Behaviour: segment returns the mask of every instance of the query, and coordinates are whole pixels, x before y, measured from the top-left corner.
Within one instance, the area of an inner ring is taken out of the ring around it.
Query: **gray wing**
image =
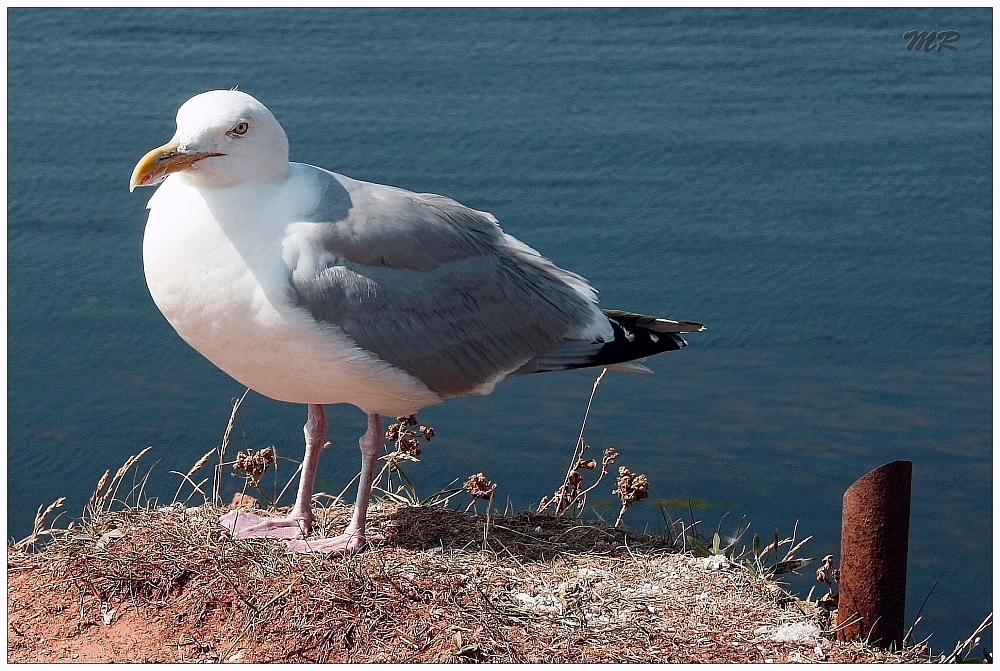
[[[474,392],[480,385],[493,383],[537,357],[558,348],[565,340],[599,340],[612,332],[596,305],[595,293],[580,276],[559,269],[526,246],[502,232],[493,217],[443,197],[361,182],[315,169],[322,193],[316,212],[290,227],[283,250],[291,272],[293,300],[318,320],[343,330],[361,347],[413,375],[442,397]]]

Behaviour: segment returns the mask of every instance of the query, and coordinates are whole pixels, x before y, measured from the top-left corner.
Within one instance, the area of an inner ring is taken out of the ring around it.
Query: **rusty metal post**
[[[901,649],[903,637],[911,489],[912,463],[908,461],[895,461],[877,468],[855,482],[844,494],[838,613],[837,640],[866,640],[877,647]]]

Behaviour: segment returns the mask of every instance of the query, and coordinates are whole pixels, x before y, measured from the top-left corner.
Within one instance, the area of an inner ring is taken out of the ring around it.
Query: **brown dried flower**
[[[833,555],[828,555],[824,557],[821,567],[816,571],[816,580],[822,582],[830,584],[839,578],[839,571],[835,569]]]
[[[603,465],[607,466],[614,463],[619,457],[618,453],[613,446],[608,448],[606,448],[603,454]]]
[[[488,480],[483,473],[479,473],[470,476],[464,484],[463,489],[469,493],[475,499],[490,499],[493,495],[497,488],[497,484]]]
[[[817,600],[817,604],[826,611],[831,611],[836,609],[838,605],[839,594],[834,592],[833,582],[839,582],[840,574],[840,570],[835,567],[833,555],[828,555],[824,557],[821,567],[817,570],[816,575],[817,581],[825,583],[829,586],[828,593]]]
[[[247,476],[255,480],[265,473],[268,467],[276,463],[277,456],[274,446],[268,446],[255,453],[252,449],[238,453],[235,462],[234,469],[246,472]]]
[[[569,471],[564,482],[554,493],[552,499],[546,498],[541,501],[537,509],[539,513],[552,506],[555,516],[561,516],[575,506],[578,510],[582,511],[586,503],[587,495],[596,488],[607,474],[610,466],[619,458],[618,452],[612,447],[605,449],[601,461],[601,469],[596,480],[588,487],[584,488],[583,477],[579,470],[597,470],[598,462],[594,459],[584,459],[583,454],[591,447],[585,443],[581,443],[582,448],[574,468]]]
[[[403,436],[398,439],[398,448],[400,452],[406,455],[414,457],[419,457],[421,451],[419,447],[419,442],[416,438],[412,438],[407,436]]]
[[[421,437],[429,441],[435,434],[433,427],[420,426],[418,430],[411,428],[418,425],[416,417],[412,415],[407,417],[398,417],[396,422],[388,426],[384,438],[395,443],[395,451],[385,456],[389,470],[393,472],[401,461],[418,461],[421,453],[420,444]]]
[[[619,467],[619,474],[617,480],[617,487],[612,493],[618,496],[626,507],[630,506],[637,502],[648,498],[648,492],[649,482],[647,476],[643,474],[632,474],[625,466]]]
[[[635,503],[649,497],[649,483],[647,475],[642,474],[633,474],[623,465],[619,470],[616,489],[611,492],[622,500],[622,507],[615,525],[619,526],[626,510]]]

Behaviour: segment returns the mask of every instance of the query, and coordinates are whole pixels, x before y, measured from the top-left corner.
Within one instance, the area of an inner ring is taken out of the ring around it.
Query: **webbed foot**
[[[220,524],[228,529],[235,538],[270,538],[286,540],[301,539],[307,537],[312,521],[301,517],[287,517],[281,518],[260,516],[241,509],[233,510],[219,518]]]

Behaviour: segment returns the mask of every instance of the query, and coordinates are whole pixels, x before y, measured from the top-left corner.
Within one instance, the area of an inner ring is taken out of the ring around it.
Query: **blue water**
[[[148,189],[129,195],[127,181],[138,157],[171,137],[175,109],[196,92],[238,85],[270,107],[290,136],[292,158],[367,180],[443,194],[496,215],[506,230],[599,287],[603,306],[705,322],[709,330],[689,337],[690,348],[649,360],[656,375],[609,374],[599,389],[587,436],[596,451],[613,444],[631,469],[649,474],[652,499],[698,499],[705,526],[747,518],[764,538],[798,524],[809,556],[837,555],[842,491],[868,470],[898,458],[914,462],[907,621],[937,581],[915,634],[948,651],[990,612],[992,599],[992,10],[632,10],[624,11],[170,10],[8,10],[8,538],[27,535],[37,507],[65,494],[69,513],[77,516],[101,474],[149,444],[155,468],[146,492],[170,500],[181,472],[219,441],[239,386],[182,343],[152,304],[143,280],[140,251]],[[561,483],[595,373],[578,371],[507,380],[490,397],[455,400],[420,413],[439,433],[410,473],[423,493],[484,470],[516,508],[531,506]],[[247,442],[299,458],[304,408],[251,396],[243,408]],[[334,493],[356,472],[363,414],[345,405],[329,409],[333,448],[325,453],[319,478]],[[958,51],[907,52],[904,31],[958,29]],[[663,529],[658,508],[643,503],[625,518],[634,528]]]

